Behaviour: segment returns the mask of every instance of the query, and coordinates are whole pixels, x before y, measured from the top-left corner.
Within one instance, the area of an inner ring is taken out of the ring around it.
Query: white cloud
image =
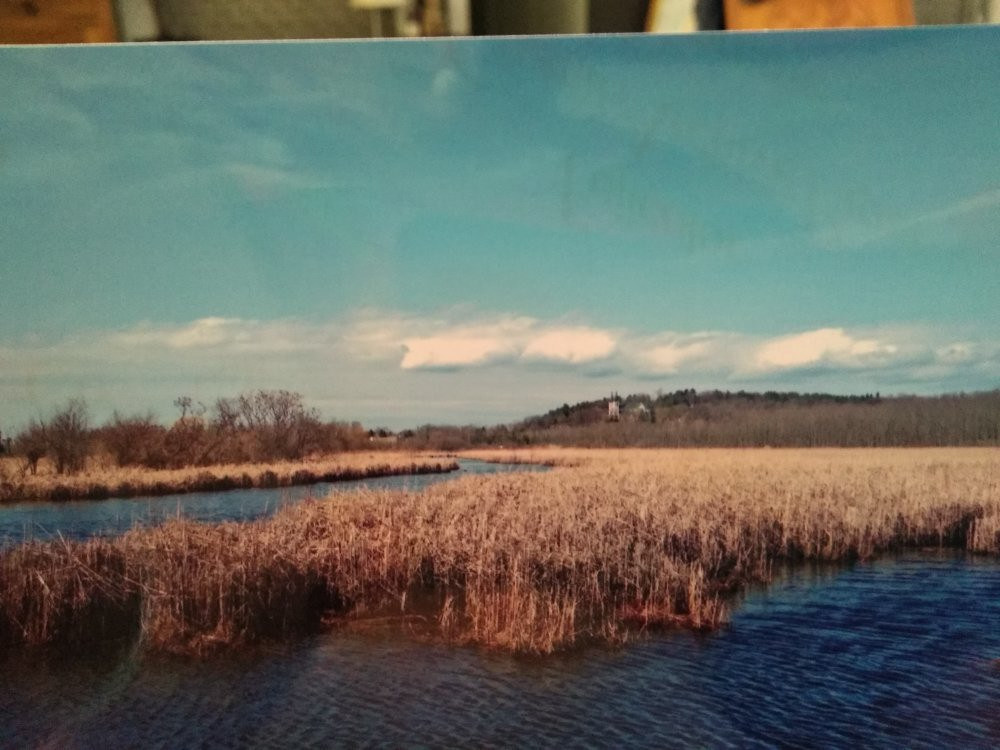
[[[887,372],[933,360],[954,366],[986,356],[986,349],[969,342],[954,343],[923,330],[902,328],[855,331],[831,327],[767,338],[730,331],[686,332],[667,331],[649,334],[507,315],[479,315],[466,308],[456,308],[432,317],[366,311],[341,329],[337,345],[355,361],[377,361],[395,365],[403,371],[480,369],[494,366],[515,367],[520,363],[555,373],[573,370],[589,376],[614,374],[625,378],[677,377],[705,383],[726,383],[740,380],[759,381],[761,377],[804,370],[834,374],[863,370]]]
[[[355,354],[368,359],[397,357],[402,370],[466,368],[519,360],[543,364],[582,365],[606,359],[615,353],[617,342],[614,334],[608,331],[581,325],[545,324],[533,318],[522,316],[472,316],[468,310],[456,309],[434,318],[409,317],[391,314],[380,318],[375,312],[362,317],[344,334],[345,341]]]
[[[708,353],[710,346],[708,342],[702,341],[684,345],[668,344],[654,347],[648,353],[647,357],[649,362],[657,371],[665,373],[676,373],[682,364],[703,356]]]
[[[475,369],[493,366],[516,367],[530,364],[533,370],[563,373],[573,369],[593,376],[595,363],[601,363],[600,373],[615,373],[625,377],[676,377],[718,382],[807,369],[814,371],[884,371],[933,363],[955,369],[995,360],[999,347],[989,340],[960,339],[922,329],[883,329],[861,332],[832,327],[767,338],[726,331],[685,333],[667,331],[651,335],[512,315],[482,315],[463,307],[428,316],[365,310],[344,318],[314,321],[293,318],[264,321],[214,315],[179,324],[142,323],[120,331],[81,333],[60,342],[0,343],[0,354],[9,366],[29,358],[37,365],[71,357],[78,362],[216,362],[278,353],[298,362],[303,357],[360,368],[372,366],[398,371]]]
[[[341,341],[348,355],[353,359],[365,361],[384,361],[398,359],[404,352],[404,340],[415,333],[412,318],[401,314],[389,313],[381,313],[376,310],[361,310],[341,327]]]
[[[399,366],[404,370],[477,366],[517,356],[525,334],[535,326],[535,320],[528,318],[503,318],[497,321],[472,325],[450,326],[439,332],[425,336],[411,336],[402,341],[404,353]]]
[[[613,335],[606,331],[581,326],[549,329],[528,341],[521,354],[522,358],[556,361],[578,364],[604,359],[608,357],[616,350],[616,341]]]
[[[804,367],[826,362],[841,365],[856,365],[868,362],[881,355],[893,355],[898,347],[874,339],[853,337],[840,328],[824,328],[770,339],[759,346],[756,352],[755,363],[759,368],[767,370]]]
[[[983,374],[990,378],[994,386],[1000,385],[1000,380],[997,375],[1000,371],[1000,340],[984,340],[974,341],[964,340],[950,342],[935,349],[931,360],[938,371],[945,371],[950,373],[959,372],[972,376]]]
[[[311,403],[330,404],[329,416],[400,427],[429,422],[506,421],[611,389],[623,392],[687,387],[936,393],[995,388],[1000,364],[1000,344],[981,330],[904,327],[858,330],[832,327],[766,338],[732,331],[650,333],[590,326],[578,320],[545,320],[508,314],[486,314],[464,306],[428,315],[365,309],[340,318],[255,320],[216,315],[176,324],[141,323],[123,330],[79,332],[56,341],[30,337],[0,342],[0,421],[17,423],[72,395],[81,395],[94,405],[95,413],[106,417],[113,409],[141,411],[151,408],[168,417],[174,397],[185,392],[205,401],[251,388],[287,388],[300,391]]]
[[[214,346],[231,341],[246,341],[249,333],[243,329],[241,320],[215,317],[210,317],[198,320],[178,330],[168,333],[166,337],[167,343],[174,348],[181,348]]]
[[[506,356],[512,355],[514,351],[513,345],[502,338],[483,336],[473,334],[465,335],[458,334],[408,339],[404,344],[406,350],[401,363],[402,369],[435,368],[478,365]]]
[[[738,368],[746,357],[746,352],[751,340],[748,336],[733,333],[717,331],[686,333],[674,331],[666,331],[650,336],[630,337],[622,344],[629,369],[634,369],[644,377],[670,376],[677,375],[727,374]]]

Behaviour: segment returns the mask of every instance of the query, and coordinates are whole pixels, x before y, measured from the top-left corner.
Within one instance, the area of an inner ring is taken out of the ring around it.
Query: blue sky
[[[399,427],[427,422],[494,423],[609,392],[699,387],[936,393],[1000,387],[1000,148],[1000,75],[994,66],[1000,27],[853,32],[419,42],[0,48],[0,300],[0,429],[48,411],[66,397],[83,395],[99,420],[116,408],[172,417],[171,401],[182,392],[207,402],[246,388],[292,387],[329,417]]]

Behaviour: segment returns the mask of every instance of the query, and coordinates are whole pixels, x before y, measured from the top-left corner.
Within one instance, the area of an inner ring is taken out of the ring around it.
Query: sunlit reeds
[[[82,473],[61,476],[44,463],[37,475],[14,471],[14,459],[7,459],[6,469],[0,479],[0,503],[27,500],[65,500],[147,496],[260,487],[279,487],[361,479],[393,475],[435,473],[455,470],[459,466],[452,460],[400,452],[362,452],[338,454],[332,457],[298,461],[224,465],[157,470],[140,467],[104,467],[92,464]]]
[[[338,495],[288,508],[267,521],[205,525],[178,521],[108,541],[29,543],[0,554],[0,644],[68,643],[132,630],[154,648],[190,651],[275,638],[337,622],[392,617],[423,624],[422,632],[437,637],[520,652],[546,653],[586,642],[620,642],[637,630],[662,627],[715,628],[725,620],[727,595],[750,583],[768,580],[773,563],[802,560],[850,561],[910,547],[961,547],[994,554],[1000,552],[1000,452],[994,449],[830,450],[535,451],[530,458],[573,463],[545,473],[466,477],[416,493],[368,491]]]

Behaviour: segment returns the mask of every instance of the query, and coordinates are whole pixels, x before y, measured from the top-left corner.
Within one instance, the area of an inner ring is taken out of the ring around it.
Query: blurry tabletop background
[[[39,44],[276,39],[306,39],[490,35],[618,33],[627,32],[680,33],[692,31],[895,26],[1000,22],[1000,0],[0,0],[0,44]]]

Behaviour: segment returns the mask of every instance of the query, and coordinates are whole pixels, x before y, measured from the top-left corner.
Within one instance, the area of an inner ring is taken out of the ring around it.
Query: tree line
[[[24,471],[35,473],[41,459],[47,456],[58,474],[80,472],[90,457],[100,454],[119,467],[135,466],[156,469],[234,463],[298,460],[310,455],[391,446],[401,449],[454,451],[469,448],[552,444],[585,447],[747,447],[760,446],[793,447],[829,446],[854,447],[1000,445],[1000,390],[928,397],[869,394],[850,396],[792,392],[700,391],[685,389],[670,393],[632,394],[563,405],[515,423],[492,426],[425,425],[396,433],[383,429],[366,431],[358,422],[322,421],[317,411],[306,407],[300,394],[284,390],[257,390],[217,399],[210,408],[184,395],[174,401],[180,415],[167,427],[150,414],[124,415],[117,412],[103,424],[93,427],[85,401],[73,398],[46,419],[34,419],[8,444],[8,450],[23,460]],[[609,420],[608,401],[618,400],[620,419]]]
[[[317,410],[305,406],[301,394],[284,390],[256,390],[217,399],[211,408],[184,395],[173,402],[180,414],[169,426],[161,424],[151,413],[124,415],[116,411],[104,424],[93,426],[84,399],[71,399],[47,418],[32,419],[10,442],[10,451],[23,459],[25,471],[35,474],[42,458],[47,457],[58,474],[72,474],[82,470],[91,456],[102,455],[121,468],[130,466],[158,469],[233,463],[297,460],[313,454],[359,449],[367,446],[369,436],[360,424],[321,420]]]
[[[878,447],[1000,445],[1000,391],[928,397],[907,396],[843,402],[765,401],[718,401],[654,406],[648,419],[623,419],[620,423],[603,420],[574,424],[567,421],[543,426],[528,425],[519,431],[523,441],[579,446],[704,447],[750,447],[761,446],[788,447]]]
[[[629,394],[564,405],[509,425],[493,427],[430,425],[399,433],[400,446],[422,449],[457,450],[465,448],[552,444],[582,447],[766,447],[854,447],[1000,445],[1000,391],[927,397],[872,394],[846,396],[820,393],[730,391],[683,389],[671,393]],[[620,418],[609,419],[608,402],[618,400]]]

